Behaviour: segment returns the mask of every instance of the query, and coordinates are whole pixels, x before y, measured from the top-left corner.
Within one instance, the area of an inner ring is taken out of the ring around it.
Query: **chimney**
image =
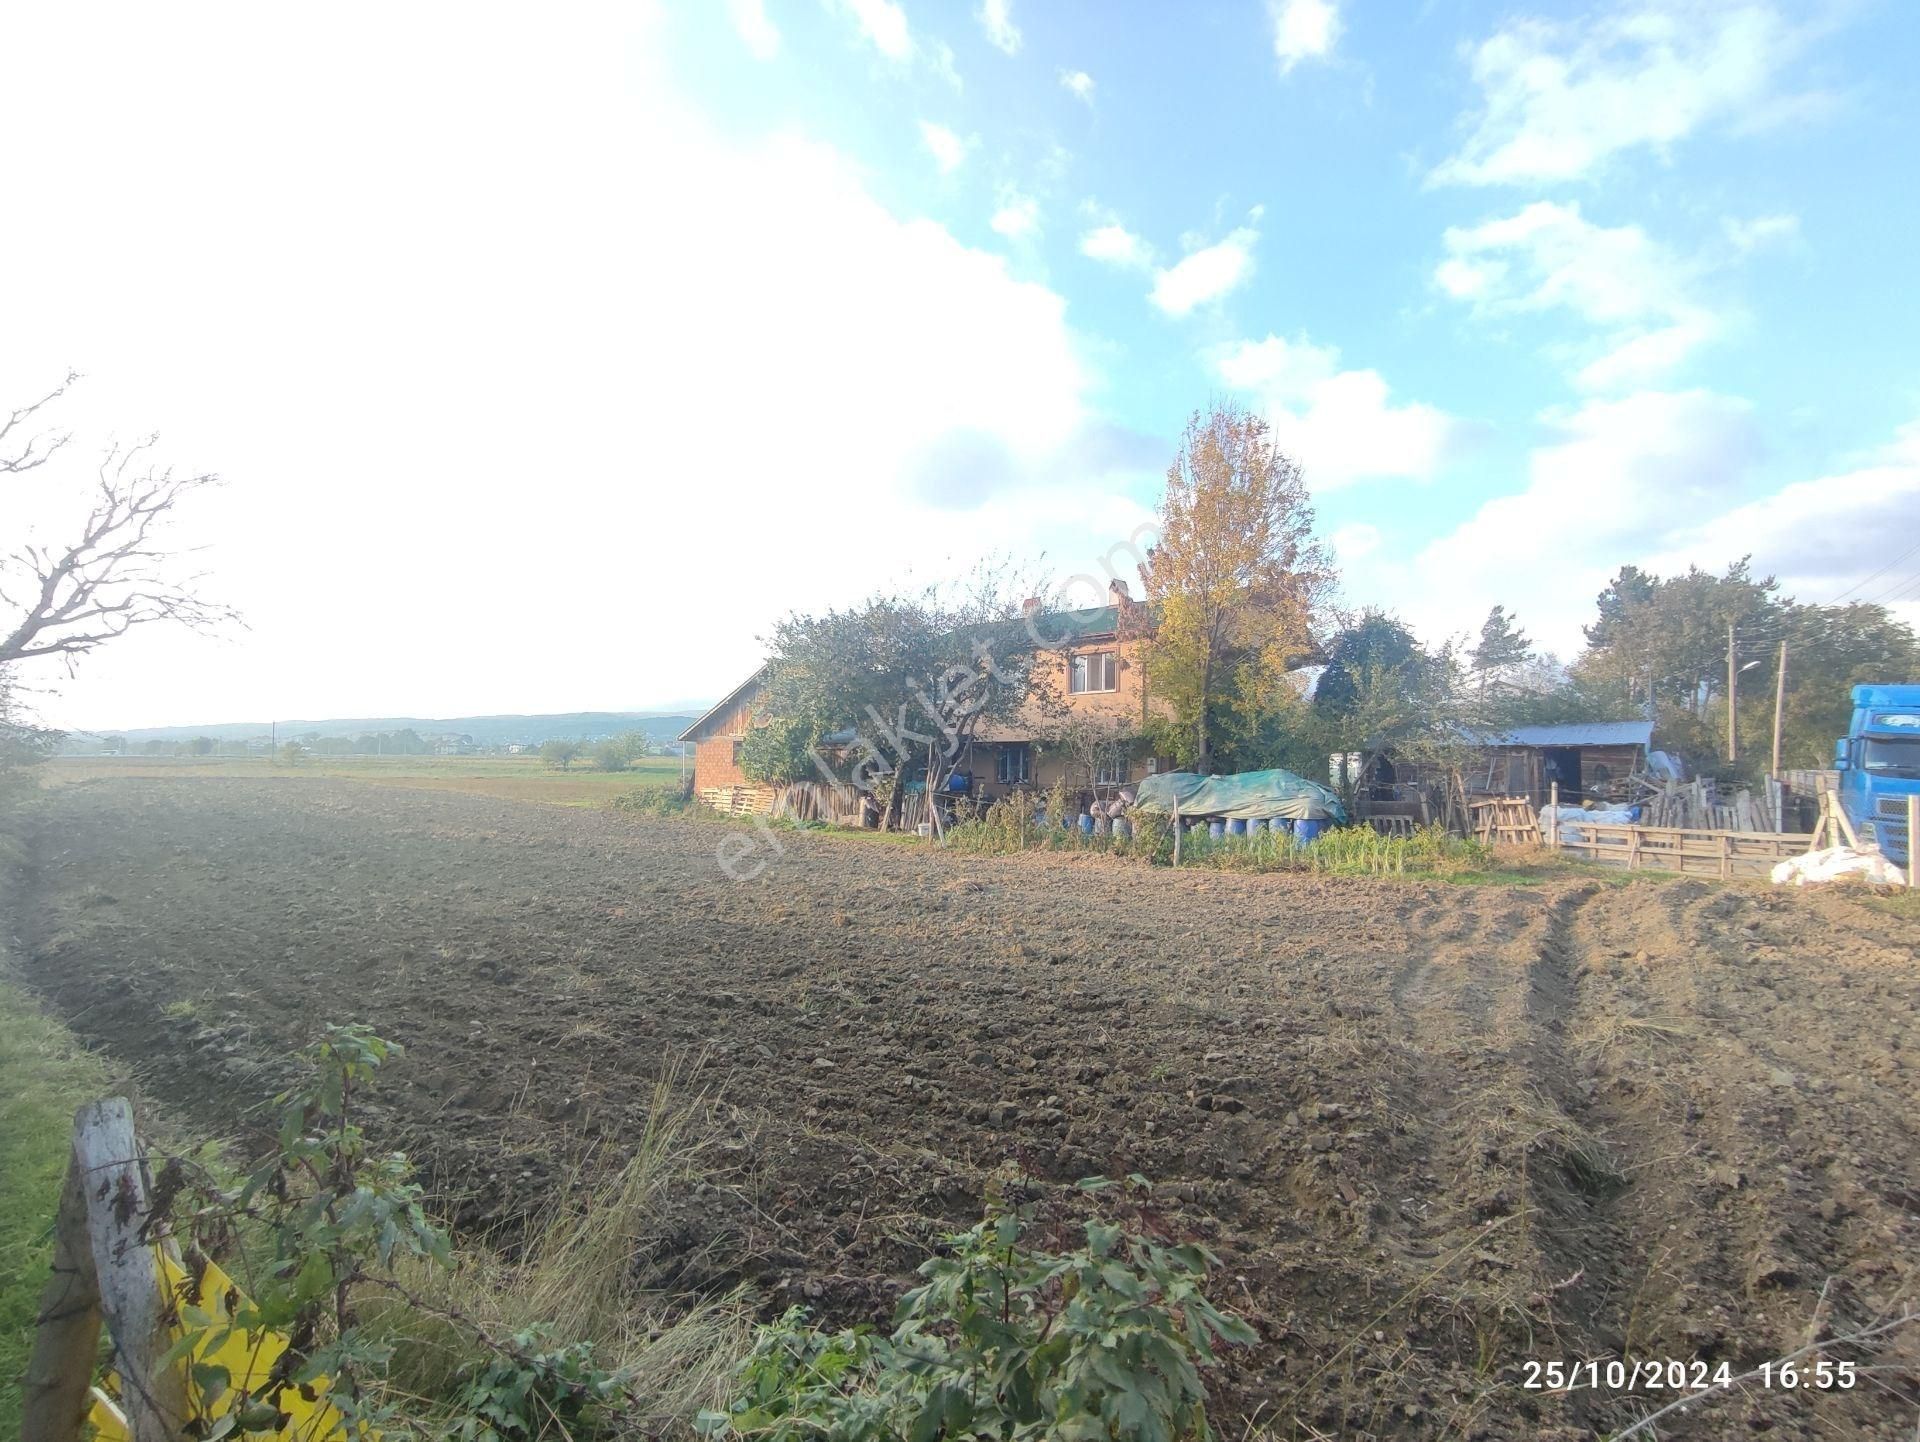
[[[1131,598],[1126,582],[1114,576],[1110,581],[1108,591],[1109,604],[1123,611],[1131,602]]]

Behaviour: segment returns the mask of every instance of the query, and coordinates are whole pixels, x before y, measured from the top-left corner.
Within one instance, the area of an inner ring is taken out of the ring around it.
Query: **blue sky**
[[[31,73],[0,104],[10,134],[38,134],[18,181],[49,202],[1,288],[9,395],[71,363],[90,375],[78,419],[99,430],[152,426],[231,483],[195,538],[252,629],[216,640],[151,637],[48,685],[48,713],[87,725],[346,712],[439,712],[643,704],[718,694],[757,658],[756,639],[783,610],[843,603],[905,574],[928,580],[1002,552],[1081,572],[1146,520],[1183,415],[1221,395],[1260,409],[1305,467],[1354,604],[1386,604],[1439,640],[1504,602],[1548,645],[1570,654],[1597,589],[1619,564],[1718,566],[1749,550],[1804,600],[1831,600],[1920,540],[1920,290],[1910,281],[1920,17],[1894,0],[1653,0],[1617,5],[1279,0],[1173,6],[918,0],[717,0],[710,4],[579,7],[535,21],[509,8],[344,9],[325,26],[239,7],[157,18],[130,7],[108,28],[43,14],[5,22]],[[1852,591],[1920,609],[1920,559]]]

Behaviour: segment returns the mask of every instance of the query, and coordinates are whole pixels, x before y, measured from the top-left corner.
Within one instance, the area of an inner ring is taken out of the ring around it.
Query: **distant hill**
[[[671,741],[701,713],[691,709],[685,712],[659,713],[598,711],[533,715],[501,715],[442,718],[389,717],[213,723],[204,725],[138,728],[78,734],[122,736],[134,744],[150,741],[184,741],[203,736],[220,741],[238,741],[266,735],[272,727],[282,741],[317,734],[324,738],[412,730],[421,736],[466,735],[482,747],[516,744],[537,744],[552,739],[595,739],[638,730],[656,741]]]

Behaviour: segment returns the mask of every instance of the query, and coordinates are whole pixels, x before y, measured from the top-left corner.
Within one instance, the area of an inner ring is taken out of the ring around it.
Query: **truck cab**
[[[1836,743],[1834,764],[1839,773],[1838,800],[1864,845],[1871,839],[1888,859],[1901,866],[1909,864],[1908,798],[1920,792],[1920,684],[1855,686],[1852,691],[1853,711],[1848,733]]]

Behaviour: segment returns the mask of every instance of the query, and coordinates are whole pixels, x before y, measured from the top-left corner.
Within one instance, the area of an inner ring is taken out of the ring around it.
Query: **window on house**
[[[731,759],[733,763],[738,764],[741,758],[743,742],[741,738],[733,738],[731,745]]]
[[[1030,779],[1030,750],[1026,745],[1016,746],[1003,746],[998,750],[996,775],[999,783],[1009,785],[1021,783]]]
[[[1070,692],[1074,694],[1112,691],[1116,689],[1117,666],[1115,653],[1110,651],[1077,654],[1070,658]]]
[[[1115,786],[1127,784],[1130,776],[1130,764],[1125,758],[1101,764],[1096,767],[1094,782],[1098,786]]]

